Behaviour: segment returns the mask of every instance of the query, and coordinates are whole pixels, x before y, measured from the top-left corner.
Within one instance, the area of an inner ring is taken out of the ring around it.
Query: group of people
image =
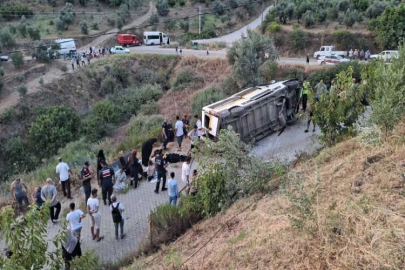
[[[104,57],[107,53],[111,54],[111,47],[104,45],[102,48],[101,46],[95,47],[89,47],[89,51],[83,52],[72,53],[68,55],[67,54],[63,54],[63,59],[65,60],[69,58],[71,61],[72,70],[75,70],[75,64],[77,68],[81,67],[86,65],[86,61],[87,59],[87,64],[90,64],[92,58]]]
[[[351,50],[347,52],[347,55],[349,59],[353,60],[357,60],[364,61],[362,60],[368,61],[370,58],[371,54],[370,50],[366,50],[365,52],[362,48],[360,51],[357,49],[354,50],[354,52],[352,48]]]

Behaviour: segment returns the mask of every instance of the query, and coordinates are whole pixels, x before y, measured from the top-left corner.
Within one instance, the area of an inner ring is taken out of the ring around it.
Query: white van
[[[66,54],[75,53],[76,51],[76,47],[74,39],[59,39],[54,41],[61,46],[60,47],[59,51],[58,49],[59,54]]]
[[[165,34],[161,32],[144,32],[143,36],[144,42],[144,44],[149,45],[155,45],[170,44],[170,38]]]

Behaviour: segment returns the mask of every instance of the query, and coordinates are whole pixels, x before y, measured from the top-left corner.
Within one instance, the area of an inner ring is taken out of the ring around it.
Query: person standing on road
[[[74,56],[72,56],[71,62],[72,70],[74,70],[74,66],[75,62]]]
[[[190,126],[190,119],[189,119],[187,114],[184,114],[183,117],[182,121],[183,123],[183,131],[184,135],[188,134]]]
[[[194,148],[196,143],[199,139],[198,133],[198,129],[197,125],[194,125],[194,129],[192,130],[188,133],[188,137],[190,138],[191,142],[191,146],[190,151]]]
[[[100,149],[97,156],[97,180],[99,181],[100,177],[99,179],[99,173],[102,168],[103,168],[102,166],[102,162],[105,161],[106,161],[106,159],[102,149]]]
[[[75,209],[75,203],[71,202],[69,206],[70,210],[70,213],[67,214],[66,219],[69,223],[70,225],[70,229],[72,232],[78,239],[80,242],[80,238],[82,227],[81,219],[85,218],[85,215],[82,210],[78,209]]]
[[[70,178],[69,180],[70,169],[68,165],[64,162],[63,162],[61,157],[58,158],[59,163],[56,167],[56,172],[59,176],[60,181],[62,185],[63,195],[69,199],[73,199],[71,197]]]
[[[198,137],[200,138],[203,134],[202,122],[201,121],[199,118],[199,117],[197,114],[193,117],[195,118],[198,132]]]
[[[310,61],[309,56],[307,53],[306,58],[306,62],[308,65]]]
[[[110,206],[110,210],[112,214],[112,217],[115,228],[115,232],[116,240],[119,240],[118,227],[120,227],[120,239],[124,239],[126,235],[124,232],[124,216],[123,212],[125,211],[124,205],[120,202],[117,202],[117,198],[116,196],[112,196],[112,203]]]
[[[180,47],[180,55],[182,55],[182,47]]]
[[[23,207],[26,207],[28,207],[29,203],[27,195],[27,191],[28,189],[24,182],[22,182],[20,178],[18,178],[13,182],[12,182],[10,191],[11,195],[17,203],[19,210],[22,211],[23,209]],[[24,202],[24,206],[22,205]]]
[[[311,121],[313,122],[313,128],[312,132],[315,132],[316,126],[314,122],[312,120],[313,114],[311,110],[309,113],[309,117],[307,123],[307,127],[305,131],[305,133],[308,133]]]
[[[206,51],[208,57],[209,54],[209,47],[207,45],[207,50]]]
[[[104,160],[101,164],[103,168],[102,169],[99,173],[99,178],[100,178],[99,182],[99,186],[102,187],[102,198],[105,206],[106,204],[107,206],[107,197],[108,199],[109,205],[111,205],[111,198],[113,191],[113,186],[115,181],[115,177],[114,172],[107,164]]]
[[[85,66],[85,60],[86,54],[83,52],[81,56],[81,65],[84,66]]]
[[[34,190],[34,191],[31,196],[33,201],[37,206],[38,211],[39,210],[43,204],[44,202],[41,197],[41,187],[37,186]]]
[[[321,81],[315,86],[316,92],[316,98],[318,99],[320,98],[322,94],[327,92],[327,87],[324,83],[323,80],[319,80]]]
[[[80,67],[80,55],[78,54],[76,54],[76,63],[77,67]]]
[[[182,166],[182,180],[185,184],[186,185],[185,190],[186,188],[186,194],[188,195],[190,190],[190,186],[191,178],[190,180],[191,168],[191,158],[192,157],[188,156]]]
[[[97,197],[98,190],[97,189],[93,189],[91,193],[92,194],[87,203],[87,212],[91,217],[92,222],[91,229],[92,238],[93,240],[98,239],[95,241],[100,242],[103,238],[104,240],[104,236],[100,236],[101,214],[100,216],[99,209],[99,205],[100,207],[99,201]]]
[[[363,49],[360,51],[360,61],[364,60],[365,53]]]
[[[85,195],[85,201],[87,204],[87,202],[90,197],[91,193],[91,185],[92,173],[90,170],[90,164],[87,160],[84,164],[84,166],[81,171],[81,178],[84,191]]]
[[[155,163],[157,174],[158,179],[157,180],[156,187],[154,192],[157,194],[159,193],[160,181],[163,180],[162,187],[162,191],[163,191],[167,190],[166,185],[166,169],[168,165],[167,164],[165,160],[162,156],[162,150],[158,150],[155,159]]]
[[[184,133],[184,129],[183,122],[181,121],[179,116],[176,116],[175,132],[176,134],[177,141],[179,148],[178,146],[178,151],[181,151],[181,146],[183,138]]]
[[[168,128],[167,117],[165,117],[164,122],[162,124],[162,128],[163,144],[163,150],[167,151],[168,137]]]
[[[57,191],[55,187],[51,178],[46,179],[46,185],[42,188],[41,193],[41,197],[43,201],[50,201],[50,218],[53,224],[59,221],[59,216],[61,209],[61,205],[57,198]],[[56,209],[56,214],[55,211],[55,207]]]
[[[353,51],[353,50],[352,48],[349,52],[349,59],[353,60],[353,54],[354,56]]]
[[[141,174],[143,173],[143,169],[141,163],[137,157],[137,151],[135,150],[134,149],[131,153],[130,157],[128,159],[128,164],[130,168],[131,185],[134,180],[134,188],[135,190],[138,186],[139,174]]]
[[[310,89],[310,83],[308,81],[304,81],[303,83],[302,98],[302,106],[303,112],[306,112],[307,106],[308,97]]]
[[[172,172],[170,174],[170,178],[168,182],[169,203],[170,204],[174,203],[173,204],[175,207],[177,204],[177,199],[179,195],[178,187],[176,178],[174,180],[175,174],[176,173]]]
[[[153,146],[157,141],[157,139],[156,138],[152,138],[150,139],[149,139],[142,144],[142,165],[145,167],[147,167],[149,163],[150,156],[152,152]]]

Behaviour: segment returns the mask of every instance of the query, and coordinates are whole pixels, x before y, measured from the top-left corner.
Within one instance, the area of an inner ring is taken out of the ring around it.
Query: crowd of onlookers
[[[196,124],[190,129],[190,119],[186,113],[181,120],[177,115],[175,125],[167,117],[162,124],[162,131],[163,149],[152,150],[157,142],[157,138],[150,138],[142,144],[142,156],[141,160],[137,158],[138,151],[134,150],[128,155],[123,154],[115,164],[119,164],[118,169],[114,170],[115,166],[108,166],[103,150],[98,151],[95,171],[91,167],[90,162],[85,161],[80,172],[80,180],[83,188],[86,206],[86,213],[76,207],[74,201],[69,204],[70,211],[65,218],[69,224],[68,231],[68,238],[63,248],[65,259],[81,255],[80,244],[80,238],[82,227],[81,220],[88,215],[91,220],[91,233],[92,239],[98,242],[105,238],[100,234],[101,216],[100,212],[99,189],[92,187],[91,181],[95,179],[101,191],[101,197],[105,206],[109,206],[112,216],[112,220],[115,227],[115,236],[117,240],[125,238],[124,227],[124,216],[125,208],[123,203],[118,201],[117,194],[127,191],[131,185],[136,189],[143,178],[152,183],[156,182],[154,193],[168,191],[168,200],[170,204],[176,205],[180,193],[184,190],[186,194],[195,194],[196,190],[191,186],[191,182],[197,175],[197,170],[191,171],[191,150],[197,147],[197,143],[203,136],[201,121],[197,115],[194,116]],[[47,178],[44,187],[36,187],[31,195],[32,200],[39,209],[45,202],[49,203],[51,223],[58,223],[61,210],[61,204],[58,197],[58,191],[52,178]],[[72,199],[71,182],[72,171],[60,156],[55,171],[58,176],[63,194],[67,199]],[[21,211],[29,204],[28,193],[28,188],[20,178],[11,183],[11,194]],[[166,185],[169,164],[183,161],[181,172],[181,178],[184,183],[184,188],[180,191],[175,173],[171,171]],[[184,147],[183,141],[187,138],[191,139],[191,148],[184,150],[185,154],[167,152],[167,147],[170,142],[177,143],[179,153]]]
[[[70,60],[71,62],[72,69],[75,70],[75,64],[77,68],[84,66],[87,64],[90,64],[91,60],[92,59],[106,56],[107,54],[111,54],[111,47],[107,45],[103,45],[105,46],[100,46],[94,47],[90,46],[88,51],[82,52],[78,52],[66,54],[66,53],[62,55],[63,59],[66,60]]]
[[[348,50],[348,55],[347,55],[349,59],[353,60],[357,60],[364,61],[362,60],[368,61],[370,58],[371,54],[370,50],[366,50],[365,52],[362,48],[360,51],[357,49],[354,50],[354,52],[352,48],[349,52]]]

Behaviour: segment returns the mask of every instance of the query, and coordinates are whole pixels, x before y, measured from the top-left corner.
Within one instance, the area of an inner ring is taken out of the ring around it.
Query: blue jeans
[[[177,196],[173,196],[175,197],[169,197],[169,204],[172,204],[173,201],[173,205],[176,206],[177,202]]]

